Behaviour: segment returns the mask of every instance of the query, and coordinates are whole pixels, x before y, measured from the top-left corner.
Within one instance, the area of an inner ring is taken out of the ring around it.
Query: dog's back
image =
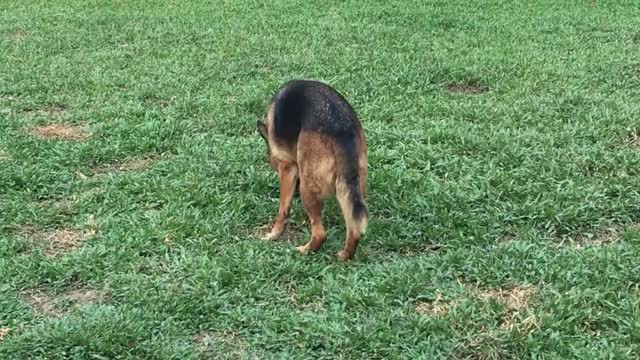
[[[348,229],[346,246],[339,256],[345,258],[351,257],[366,226],[368,219],[368,211],[365,201],[367,182],[367,166],[366,143],[363,130],[355,112],[343,96],[327,85],[315,81],[297,80],[285,84],[272,100],[268,113],[269,141],[270,150],[276,157],[287,158],[296,163],[300,184],[300,193],[308,212],[321,211],[322,201],[332,194],[336,195],[341,206]],[[312,241],[306,247],[315,250],[324,240]],[[319,237],[326,236],[322,227]],[[320,209],[310,210],[314,205]]]

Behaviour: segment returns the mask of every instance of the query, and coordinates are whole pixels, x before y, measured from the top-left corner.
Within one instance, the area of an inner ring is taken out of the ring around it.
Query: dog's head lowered
[[[266,141],[267,145],[267,152],[268,162],[272,168],[277,169],[277,160],[272,157],[271,150],[269,144],[268,128],[266,124],[259,120],[257,122],[257,127],[258,131],[265,141]]]

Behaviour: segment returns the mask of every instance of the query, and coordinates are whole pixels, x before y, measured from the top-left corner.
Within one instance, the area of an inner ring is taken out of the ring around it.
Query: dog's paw
[[[302,255],[306,254],[308,250],[308,247],[305,245],[300,246],[296,247],[297,252]]]
[[[342,250],[343,251],[339,251],[336,255],[337,258],[342,261],[350,260],[352,256],[348,253],[346,251]]]
[[[282,232],[273,232],[273,231],[268,234],[262,237],[262,240],[269,241],[273,241],[277,240],[282,236]]]

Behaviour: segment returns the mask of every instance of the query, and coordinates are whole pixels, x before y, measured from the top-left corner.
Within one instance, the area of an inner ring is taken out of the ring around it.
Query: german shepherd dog
[[[272,99],[268,107],[266,123],[258,120],[257,125],[260,134],[267,141],[268,163],[279,173],[280,187],[280,197],[279,210],[274,226],[265,239],[276,240],[282,235],[290,210],[290,206],[298,181],[301,199],[310,220],[312,234],[310,242],[296,249],[301,253],[318,250],[326,239],[327,235],[321,219],[324,201],[335,194],[346,222],[347,233],[344,247],[336,256],[342,260],[352,259],[368,221],[368,208],[365,202],[367,187],[367,148],[363,129],[354,110],[341,94],[329,86],[320,82],[307,80],[294,80],[285,84]]]

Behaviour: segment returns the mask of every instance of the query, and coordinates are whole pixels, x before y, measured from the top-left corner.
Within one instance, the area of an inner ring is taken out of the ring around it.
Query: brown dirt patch
[[[1,328],[0,329],[0,341],[3,341],[6,336],[8,336],[11,331],[11,329],[7,327],[3,327]]]
[[[62,311],[56,308],[55,303],[55,297],[48,293],[44,291],[40,290],[34,290],[27,292],[23,293],[23,298],[28,305],[32,308],[35,313],[50,316],[56,316],[62,314]]]
[[[93,134],[87,130],[84,126],[61,124],[48,124],[50,125],[37,126],[29,130],[31,135],[35,136],[42,139],[48,139],[72,141],[82,141],[90,138]]]
[[[574,236],[565,236],[560,239],[560,246],[572,246],[579,249],[591,246],[603,246],[613,244],[619,241],[626,230],[636,231],[640,231],[640,224],[636,223],[630,223],[632,224],[620,225],[614,225],[606,229],[597,231],[590,233],[585,232]]]
[[[88,229],[81,230],[75,229],[59,229],[48,231],[43,231],[30,227],[24,227],[18,232],[23,236],[37,241],[39,244],[44,245],[44,255],[52,257],[60,254],[77,250],[84,241],[95,235],[96,231],[96,227],[95,223],[92,219]]]
[[[82,231],[74,230],[58,230],[47,234],[45,239],[49,242],[50,246],[48,253],[50,255],[56,255],[62,252],[67,252],[76,250],[80,245],[84,241],[95,234],[95,230],[86,230]]]
[[[88,305],[104,301],[106,296],[104,292],[98,291],[94,289],[86,288],[77,289],[71,290],[65,293],[64,296],[67,300],[70,300],[76,304],[77,306]]]
[[[106,298],[106,292],[88,288],[79,288],[70,290],[58,295],[55,295],[43,290],[34,290],[23,292],[23,298],[36,314],[48,316],[59,316],[83,306],[103,302]]]
[[[423,315],[434,316],[432,317],[440,318],[444,316],[452,309],[459,305],[459,300],[456,299],[452,300],[443,299],[439,293],[435,300],[431,302],[417,302],[415,305],[416,312]]]
[[[469,80],[471,81],[466,81],[458,83],[451,83],[447,85],[448,91],[455,94],[470,94],[474,95],[477,94],[481,94],[489,91],[490,89],[489,87],[476,80]]]
[[[570,237],[562,237],[560,244],[565,245],[573,246],[577,248],[584,248],[590,246],[599,246],[611,244],[616,242],[620,239],[621,233],[625,228],[622,226],[612,226],[610,228],[592,233],[583,233]]]

